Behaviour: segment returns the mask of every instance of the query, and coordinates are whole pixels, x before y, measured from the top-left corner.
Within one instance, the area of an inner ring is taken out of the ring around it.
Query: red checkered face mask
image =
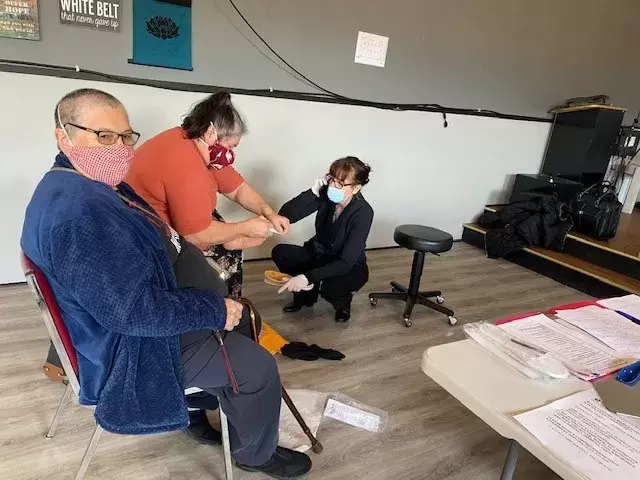
[[[128,171],[132,162],[134,151],[133,147],[121,144],[115,144],[108,146],[92,147],[72,146],[68,152],[68,158],[84,172],[93,179],[111,186],[115,186],[122,182]]]
[[[103,146],[88,147],[84,146],[74,146],[66,129],[61,121],[59,107],[57,111],[58,122],[62,127],[71,147],[66,155],[73,164],[78,166],[81,170],[93,179],[111,186],[115,186],[122,182],[131,165],[133,157],[134,151],[133,147],[122,144],[118,144]]]

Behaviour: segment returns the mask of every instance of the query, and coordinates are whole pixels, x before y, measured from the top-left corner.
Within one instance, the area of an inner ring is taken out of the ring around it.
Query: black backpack
[[[613,238],[616,234],[622,211],[622,203],[618,200],[615,190],[609,182],[604,182],[595,184],[585,190],[572,200],[570,204],[570,212],[574,222],[574,229],[579,232],[586,234],[601,240]]]

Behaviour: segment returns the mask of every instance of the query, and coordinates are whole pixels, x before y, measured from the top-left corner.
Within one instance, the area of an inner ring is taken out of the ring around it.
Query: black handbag
[[[603,182],[591,186],[574,198],[570,205],[570,210],[574,223],[575,230],[601,240],[613,238],[616,234],[622,211],[622,204],[618,199],[614,189],[609,182]]]

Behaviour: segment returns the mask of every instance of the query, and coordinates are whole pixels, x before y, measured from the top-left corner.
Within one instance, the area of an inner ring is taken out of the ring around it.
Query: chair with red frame
[[[66,382],[66,388],[49,429],[45,437],[49,439],[53,438],[63,411],[72,393],[78,398],[80,390],[78,375],[78,364],[76,352],[54,296],[50,286],[44,275],[38,268],[26,255],[22,254],[21,261],[26,280],[37,303],[49,335],[65,372]],[[75,480],[82,480],[95,453],[103,430],[101,426],[96,423],[96,427],[84,454]],[[232,463],[230,453],[228,425],[226,416],[220,407],[220,418],[221,422],[226,476],[226,480],[232,480]],[[202,390],[195,388],[185,390],[185,394],[195,393]]]

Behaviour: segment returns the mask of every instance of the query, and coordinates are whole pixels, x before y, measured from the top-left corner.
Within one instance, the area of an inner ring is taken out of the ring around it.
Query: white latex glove
[[[301,274],[296,276],[292,278],[283,285],[278,291],[279,294],[285,291],[295,292],[306,291],[313,289],[313,284],[309,284],[308,280],[306,276]]]
[[[320,189],[328,184],[327,178],[323,176],[315,180],[312,185],[311,189],[314,194],[319,197],[320,195]]]

